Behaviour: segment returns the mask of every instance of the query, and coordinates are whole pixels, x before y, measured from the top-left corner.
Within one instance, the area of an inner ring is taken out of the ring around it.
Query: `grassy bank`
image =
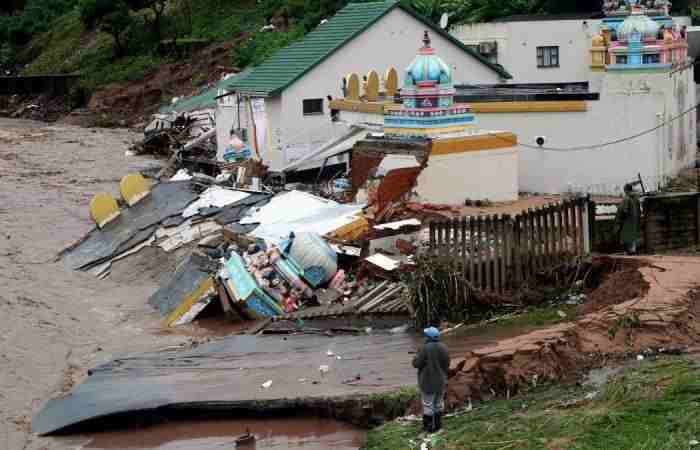
[[[694,441],[700,439],[700,369],[695,361],[682,358],[665,358],[636,364],[609,380],[602,387],[588,386],[554,386],[539,388],[525,396],[508,400],[499,400],[480,405],[472,411],[447,418],[439,443],[433,448],[448,449],[540,449],[544,450],[583,449],[686,449],[695,447]],[[410,425],[392,422],[370,432],[366,450],[392,450],[416,448],[420,431],[418,423]]]

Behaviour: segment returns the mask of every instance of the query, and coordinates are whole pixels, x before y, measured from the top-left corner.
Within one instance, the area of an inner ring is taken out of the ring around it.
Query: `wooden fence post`
[[[485,237],[486,242],[484,246],[485,254],[485,259],[486,259],[484,267],[485,275],[485,280],[484,287],[489,290],[493,290],[492,279],[492,267],[491,263],[492,259],[491,243],[492,219],[490,215],[485,217]]]
[[[469,278],[471,283],[476,286],[475,270],[476,264],[476,255],[475,251],[476,247],[475,236],[475,218],[471,216],[468,218],[469,222],[469,255],[470,253],[469,262]]]
[[[522,272],[521,258],[522,252],[522,240],[521,219],[521,215],[517,213],[512,224],[512,260],[514,276],[514,286],[519,286],[521,282]]]
[[[585,213],[584,208],[584,199],[580,199],[577,203],[577,212],[578,244],[578,255],[583,256],[585,252],[584,243],[585,236],[584,235],[584,217]]]
[[[466,244],[467,246],[466,239],[466,218],[462,217],[459,224],[460,225],[461,247],[461,255],[463,263],[463,271],[466,275],[467,269],[467,249]]]
[[[494,214],[493,219],[492,232],[493,240],[493,268],[494,290],[496,292],[500,292],[502,280],[501,279],[501,257],[502,253],[501,245],[502,241],[501,228],[501,218]]]
[[[429,223],[429,242],[430,254],[433,255],[436,253],[436,224],[434,221]]]
[[[479,288],[483,287],[483,276],[482,255],[483,252],[482,233],[483,218],[478,215],[476,225],[476,252],[477,256],[476,261],[476,281],[475,286]]]

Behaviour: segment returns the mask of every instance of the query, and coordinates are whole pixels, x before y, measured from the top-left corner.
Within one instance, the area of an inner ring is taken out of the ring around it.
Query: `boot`
[[[434,432],[440,431],[442,427],[442,414],[440,413],[436,413],[434,417]]]
[[[423,428],[424,432],[428,433],[432,433],[433,429],[433,416],[425,415],[423,415]]]

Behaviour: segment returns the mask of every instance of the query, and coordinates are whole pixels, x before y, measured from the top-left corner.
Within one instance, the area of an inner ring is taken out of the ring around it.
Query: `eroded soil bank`
[[[700,305],[697,287],[700,280],[700,258],[682,257],[642,257],[638,270],[644,280],[639,280],[633,271],[625,270],[610,276],[600,287],[610,295],[593,295],[593,302],[582,309],[591,311],[575,321],[556,325],[471,351],[455,361],[451,373],[448,400],[451,407],[460,407],[472,399],[514,395],[519,389],[531,387],[543,382],[573,379],[585,368],[601,365],[605,359],[645,350],[694,345],[700,342]],[[630,292],[640,294],[631,299]],[[622,303],[613,304],[616,298]]]

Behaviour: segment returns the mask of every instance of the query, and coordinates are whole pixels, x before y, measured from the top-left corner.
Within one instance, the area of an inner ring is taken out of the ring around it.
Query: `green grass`
[[[597,450],[640,449],[657,450],[687,449],[691,440],[700,439],[700,375],[696,363],[680,358],[671,358],[645,362],[608,382],[594,400],[584,399],[590,388],[571,386],[553,386],[540,388],[522,397],[509,400],[496,400],[479,406],[473,411],[445,419],[442,443],[436,447],[447,450],[458,449],[508,449],[549,450],[558,449]],[[394,450],[411,448],[410,440],[416,440],[420,432],[419,424],[407,425],[392,422],[370,432],[366,450]]]
[[[28,46],[19,55],[20,61],[32,61],[24,70],[24,74],[31,75],[54,73],[71,73],[79,70],[81,54],[79,50],[81,46],[81,40],[85,31],[77,11],[72,11],[57,19],[52,25],[50,30],[35,37]]]

